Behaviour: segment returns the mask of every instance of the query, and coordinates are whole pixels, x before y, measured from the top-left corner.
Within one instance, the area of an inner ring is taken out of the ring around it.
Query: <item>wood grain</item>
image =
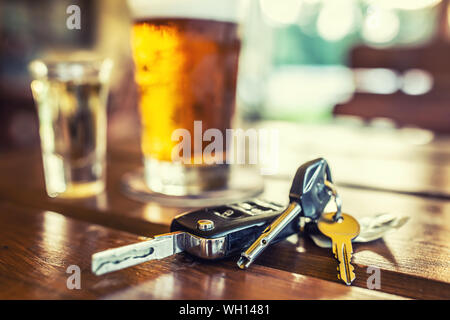
[[[400,297],[377,291],[346,286],[306,276],[256,265],[250,273],[237,268],[232,260],[213,263],[204,263],[182,254],[98,277],[90,272],[90,255],[104,249],[138,241],[137,236],[68,218],[55,212],[41,211],[0,202],[0,224],[2,228],[0,235],[0,299],[90,299],[94,298],[107,299],[304,299],[391,299]],[[69,265],[78,265],[81,270],[81,290],[68,290],[66,283],[69,276],[65,271]]]
[[[278,154],[278,163],[269,163],[278,172],[273,176],[285,179],[291,179],[298,166],[307,161],[321,156],[328,160],[332,168],[333,176],[337,182],[343,185],[383,188],[392,191],[415,192],[428,192],[446,196],[450,200],[450,137],[435,135],[431,131],[414,128],[399,129],[366,126],[356,121],[328,123],[321,125],[289,123],[285,122],[266,121],[253,124],[245,124],[241,126],[245,129],[250,128],[268,130],[278,133],[280,142],[273,154]],[[133,137],[116,142],[109,150],[111,157],[140,165],[141,153],[137,138]]]
[[[407,216],[411,219],[401,228],[387,235],[383,239],[364,244],[358,243],[354,245],[354,263],[356,267],[357,279],[354,285],[366,287],[366,280],[371,275],[367,273],[367,266],[380,267],[382,279],[382,291],[415,298],[450,299],[450,201],[421,198],[412,196],[344,188],[340,188],[344,211],[358,218],[369,216],[379,213],[387,213],[400,217]],[[257,262],[263,265],[285,270],[314,276],[336,282],[336,262],[333,257],[330,250],[319,248],[307,237],[301,237],[293,236],[287,241],[282,242],[264,252]],[[277,195],[277,200],[282,200],[289,189],[289,183],[274,180],[267,184],[267,194]]]
[[[408,216],[411,220],[399,230],[371,243],[355,245],[354,263],[356,267],[357,278],[354,287],[367,288],[367,267],[372,266],[381,268],[381,291],[395,295],[413,298],[450,298],[450,202],[445,195],[450,187],[449,171],[450,165],[450,142],[444,138],[435,138],[432,143],[420,145],[405,142],[411,137],[401,137],[392,132],[372,134],[359,131],[358,137],[350,141],[350,132],[337,130],[320,133],[319,127],[313,130],[307,127],[285,126],[285,133],[292,133],[303,130],[319,134],[315,144],[307,143],[309,138],[287,139],[283,153],[287,155],[286,146],[291,146],[294,151],[280,163],[281,174],[265,177],[265,192],[262,197],[286,204],[292,173],[286,173],[304,159],[325,155],[331,164],[336,182],[356,182],[370,186],[393,188],[394,192],[374,191],[367,188],[338,187],[344,203],[344,210],[358,218],[384,212],[399,216]],[[166,232],[173,216],[189,209],[165,207],[153,202],[142,203],[131,200],[124,196],[120,189],[120,179],[124,174],[141,166],[139,147],[136,142],[120,141],[109,146],[107,191],[103,194],[89,199],[71,200],[51,199],[46,196],[43,183],[42,162],[39,150],[28,150],[22,153],[4,154],[0,158],[0,200],[15,204],[20,210],[40,214],[49,210],[58,212],[77,221],[86,228],[100,225],[110,232],[110,228],[144,236],[150,236]],[[308,237],[293,237],[267,250],[257,261],[256,273],[270,277],[275,273],[280,286],[292,281],[292,276],[320,279],[341,287],[336,277],[336,262],[328,250],[316,247]],[[121,290],[109,289],[86,297],[112,297],[139,296],[151,298],[161,297],[165,294],[133,293],[126,284]],[[226,262],[230,268],[226,273],[231,282],[243,281],[250,286],[255,273],[234,273],[234,260]],[[409,190],[442,191],[445,197],[420,197],[399,193]],[[216,265],[196,263],[196,269],[200,273],[219,272]],[[179,271],[170,264],[165,271],[172,272],[168,279],[177,279]],[[185,297],[179,287],[172,297]],[[164,264],[150,264],[157,270],[165,269]],[[128,235],[123,238],[124,243],[130,243],[134,238]],[[75,256],[90,262],[81,253],[71,252]],[[194,279],[187,278],[189,286],[195,288]],[[20,269],[20,258],[11,263]],[[132,280],[133,285],[141,284],[142,279]],[[336,139],[326,143],[334,131]],[[147,284],[149,289],[157,283],[152,280]],[[140,267],[131,269],[135,272],[154,272],[142,271]],[[229,284],[228,291],[233,292],[234,284]],[[233,298],[231,293],[220,297]],[[50,253],[45,258],[52,260]],[[338,140],[348,142],[338,144]],[[5,228],[0,224],[2,233]]]
[[[54,198],[49,198],[45,191],[42,163],[39,150],[29,150],[27,155],[19,154],[8,155],[0,160],[0,198],[19,203],[38,209],[58,211],[64,214],[81,220],[99,224],[125,231],[131,230],[136,233],[143,235],[155,234],[162,231],[161,226],[168,225],[174,216],[188,210],[188,208],[173,208],[160,206],[156,203],[142,203],[134,201],[124,196],[120,188],[120,180],[124,174],[140,166],[140,161],[118,160],[114,157],[108,158],[107,175],[107,191],[95,197],[74,200]]]
[[[386,212],[400,216],[409,216],[410,220],[402,229],[385,237],[384,240],[362,245],[355,245],[354,263],[357,267],[357,280],[355,285],[363,288],[367,287],[366,281],[369,275],[366,271],[368,266],[374,266],[381,269],[383,281],[382,291],[393,294],[415,298],[450,298],[450,229],[450,201],[417,197],[405,195],[348,188],[339,188],[344,202],[344,210],[358,218],[382,212]],[[56,211],[73,218],[83,221],[134,233],[139,235],[150,236],[168,231],[168,226],[173,217],[188,208],[170,208],[161,206],[156,203],[139,203],[126,198],[119,189],[119,181],[122,175],[140,165],[139,159],[130,160],[128,155],[113,151],[109,158],[107,192],[96,198],[80,200],[72,200],[50,199],[45,195],[39,154],[33,153],[28,156],[16,155],[3,168],[0,183],[0,198],[31,208]],[[257,263],[269,267],[336,282],[336,262],[328,250],[317,248],[309,239],[293,238],[262,254]],[[263,197],[286,204],[290,180],[267,177],[266,182],[266,190]]]

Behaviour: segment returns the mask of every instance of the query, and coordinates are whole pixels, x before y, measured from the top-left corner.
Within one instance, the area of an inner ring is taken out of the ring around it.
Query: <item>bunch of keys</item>
[[[356,277],[354,272],[354,268],[351,264],[351,260],[353,251],[351,241],[359,235],[360,229],[358,221],[350,215],[341,213],[342,202],[332,182],[331,174],[327,162],[323,159],[318,159],[306,163],[298,169],[290,190],[290,203],[287,209],[267,227],[249,248],[243,252],[237,264],[242,269],[248,268],[253,261],[259,256],[264,249],[271,244],[291,221],[301,214],[302,216],[310,219],[313,223],[317,223],[318,229],[326,236],[332,240],[332,246],[335,257],[339,262],[338,269],[338,277],[348,285],[352,283]],[[334,199],[337,211],[333,213],[322,214],[332,195]]]
[[[203,259],[216,260],[242,253],[237,265],[243,269],[247,268],[266,247],[299,232],[301,215],[318,224],[319,229],[333,241],[333,251],[339,262],[340,278],[349,285],[355,277],[350,261],[352,251],[350,235],[356,237],[359,232],[349,228],[351,217],[341,213],[341,201],[332,183],[330,170],[326,161],[321,158],[303,164],[296,172],[289,194],[290,202],[287,208],[272,202],[256,199],[234,204],[200,209],[177,216],[171,223],[170,233],[159,235],[149,240],[97,253],[92,256],[92,272],[99,275],[122,269],[152,260],[164,258],[183,251]],[[335,199],[337,212],[331,216],[322,214],[331,197]]]

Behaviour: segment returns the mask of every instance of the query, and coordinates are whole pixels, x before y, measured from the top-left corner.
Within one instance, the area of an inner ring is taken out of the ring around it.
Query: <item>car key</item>
[[[270,222],[280,215],[284,208],[282,205],[258,199],[254,199],[245,202],[208,208],[192,211],[175,217],[170,226],[171,233],[159,235],[149,240],[96,253],[92,257],[92,272],[99,275],[129,267],[151,260],[164,258],[184,251],[201,258],[211,260],[227,257],[241,252],[251,244]],[[276,242],[298,232],[299,228],[299,219],[292,221],[291,225],[286,227],[277,237]]]
[[[332,249],[336,259],[339,261],[338,270],[338,278],[343,281],[348,285],[350,285],[356,277],[354,272],[354,268],[351,264],[351,260],[353,251],[352,246],[352,240],[358,236],[360,232],[360,226],[357,220],[348,214],[342,214],[342,218],[337,221],[334,220],[335,213],[331,212],[323,215],[319,221],[317,226],[321,232],[332,240]]]
[[[272,243],[285,228],[301,215],[315,221],[319,218],[332,195],[329,185],[332,181],[331,174],[328,164],[325,159],[321,158],[307,162],[299,167],[294,177],[289,194],[290,201],[289,205],[285,211],[267,227],[250,247],[246,251],[241,253],[241,256],[237,263],[240,268],[244,269],[248,268],[255,259],[263,252],[266,247]]]

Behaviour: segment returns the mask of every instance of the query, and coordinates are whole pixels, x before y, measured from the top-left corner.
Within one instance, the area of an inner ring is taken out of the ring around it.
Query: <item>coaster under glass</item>
[[[250,167],[244,167],[236,166],[231,169],[230,176],[227,187],[209,191],[205,191],[199,194],[193,195],[182,195],[178,196],[168,195],[153,191],[146,185],[144,178],[144,172],[143,168],[128,173],[123,176],[121,182],[121,188],[125,195],[134,200],[145,202],[157,202],[163,205],[175,207],[206,207],[232,203],[241,201],[256,197],[262,193],[264,189],[264,181],[257,169]]]

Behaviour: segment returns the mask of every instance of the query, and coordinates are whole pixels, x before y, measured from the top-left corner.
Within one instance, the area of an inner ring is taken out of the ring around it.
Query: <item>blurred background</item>
[[[338,123],[344,126],[370,126],[388,128],[418,128],[429,136],[450,134],[450,6],[448,0],[248,0],[242,31],[243,49],[241,54],[237,100],[239,118],[248,121],[272,120],[308,124]],[[31,93],[27,66],[28,62],[53,50],[90,49],[112,58],[115,64],[108,107],[110,140],[139,136],[136,96],[133,80],[133,66],[129,44],[130,19],[126,1],[116,0],[40,0],[0,0],[0,151],[39,145],[38,120]],[[81,10],[81,30],[66,29],[67,6],[77,4]]]

